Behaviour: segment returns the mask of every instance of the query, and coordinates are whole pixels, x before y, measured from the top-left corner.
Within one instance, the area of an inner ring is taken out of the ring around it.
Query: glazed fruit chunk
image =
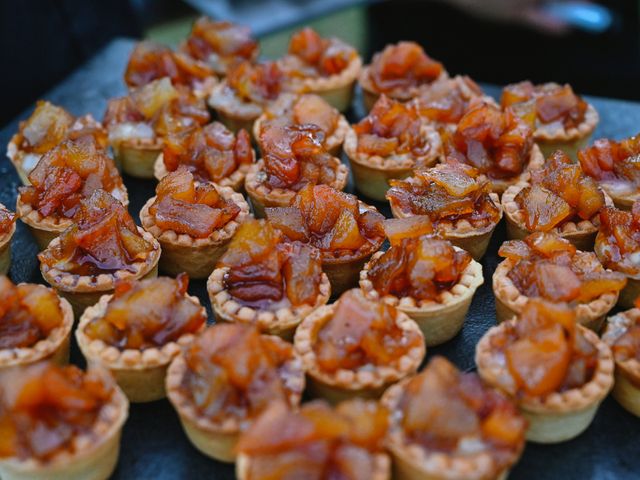
[[[30,186],[20,187],[20,198],[23,203],[30,205],[44,217],[72,218],[80,207],[81,200],[90,197],[97,189],[102,189],[113,194],[122,200],[126,197],[123,182],[112,159],[99,147],[91,137],[83,137],[77,140],[66,140],[46,153],[29,175]]]
[[[223,323],[208,328],[198,336],[184,354],[187,369],[182,386],[191,399],[201,415],[215,422],[220,422],[232,417],[242,422],[256,416],[273,403],[282,402],[288,405],[291,393],[286,380],[292,375],[290,362],[293,357],[293,346],[274,336],[261,335],[255,327],[233,323]]]
[[[307,403],[296,412],[292,412],[283,403],[276,403],[264,412],[241,437],[237,447],[238,451],[250,459],[245,480],[261,480],[282,478],[335,479],[368,480],[375,478],[376,467],[374,455],[383,452],[383,441],[388,425],[388,412],[376,402],[357,399],[344,402],[333,409],[326,403],[318,400]]]
[[[188,277],[184,272],[175,279],[164,277],[139,281],[126,280],[118,282],[113,296],[109,301],[103,315],[92,320],[85,328],[84,332],[91,340],[100,340],[121,350],[131,349],[138,350],[164,346],[168,343],[177,341],[182,335],[196,333],[206,322],[206,314],[200,305],[187,297]]]
[[[26,348],[32,347],[39,341],[47,338],[54,329],[62,325],[63,317],[59,299],[53,291],[41,285],[29,284],[14,285],[6,276],[0,276],[0,349]]]
[[[156,189],[156,199],[150,207],[149,212],[154,219],[154,223],[163,230],[188,235],[193,238],[206,238],[235,219],[240,212],[240,207],[232,201],[223,197],[213,183],[200,183],[195,181],[194,175],[182,166],[177,170],[167,175],[160,181]]]
[[[471,103],[468,109],[459,121],[455,133],[443,132],[442,135],[446,158],[469,164],[490,178],[497,179],[513,178],[522,173],[528,163],[533,144],[532,129],[529,123],[518,116],[509,108],[503,111],[493,104],[482,101],[476,101]]]
[[[0,236],[4,235],[10,232],[14,224],[16,219],[16,215],[7,209],[7,208],[0,204]]]
[[[261,104],[267,103],[274,100],[280,95],[284,78],[281,70],[275,62],[265,62],[257,64],[252,64],[246,61],[236,65],[229,70],[227,76],[227,84],[239,99],[246,102]]]
[[[32,459],[43,462],[49,461],[60,454],[75,454],[78,446],[94,441],[97,434],[93,430],[100,419],[101,412],[114,393],[112,380],[92,371],[85,373],[74,366],[59,367],[49,363],[41,363],[21,369],[13,369],[0,373],[0,457],[5,458],[10,457],[22,460]]]
[[[317,247],[322,253],[323,258],[334,256],[344,256],[371,253],[379,249],[384,239],[382,224],[384,217],[372,208],[362,210],[356,197],[336,190],[324,185],[308,185],[298,192],[291,207],[265,209],[267,217],[275,227],[282,230],[288,240],[299,240]]]
[[[615,184],[613,192],[620,189],[635,192],[640,186],[640,136],[635,136],[619,141],[604,139],[597,139],[592,146],[578,152],[578,158],[583,171],[588,175],[599,181]]]
[[[588,105],[582,98],[574,93],[570,85],[561,85],[554,83],[547,83],[535,86],[529,81],[525,81],[507,86],[502,90],[501,105],[505,107],[529,102],[534,110],[538,124],[548,124],[558,122],[567,129],[578,127],[584,120]]]
[[[430,58],[424,51],[421,46],[413,42],[401,42],[386,47],[382,52],[375,54],[369,67],[369,73],[370,79],[377,92],[390,93],[397,89],[408,89],[431,83],[445,73],[442,64]]]
[[[580,252],[567,240],[551,233],[536,232],[527,237],[524,241],[514,240],[503,243],[498,254],[513,261],[513,266],[507,275],[519,291],[527,297],[540,297],[553,302],[567,302],[588,303],[606,293],[617,293],[627,284],[624,274],[605,270],[593,252]]]
[[[484,385],[476,373],[462,373],[444,357],[436,356],[428,364],[425,369],[406,384],[398,406],[402,414],[401,425],[408,441],[419,446],[429,453],[441,452],[454,456],[458,455],[462,456],[469,455],[464,446],[471,442],[487,453],[500,470],[509,466],[519,455],[524,446],[527,422],[518,412],[516,407],[501,393]]]
[[[387,220],[385,223],[393,233],[388,233],[392,246],[380,257],[371,262],[368,277],[371,281],[375,290],[381,295],[392,295],[399,298],[410,297],[416,300],[438,301],[441,293],[449,290],[460,281],[462,274],[471,261],[471,257],[465,250],[456,250],[448,241],[432,235],[415,235],[415,220],[421,217],[414,217],[410,219],[401,219]]]
[[[596,250],[600,259],[605,267],[620,271],[630,275],[637,275],[640,270],[640,265],[638,261],[638,257],[640,250],[640,201],[635,201],[631,212],[622,211],[612,207],[606,207],[601,210],[599,232],[596,241]]]
[[[420,96],[416,98],[416,107],[420,115],[427,120],[438,123],[454,125],[458,123],[469,107],[472,100],[483,95],[481,88],[470,78],[466,76],[459,76],[452,79],[446,79],[433,83],[429,88],[420,92]]]
[[[242,224],[229,245],[228,249],[219,262],[219,267],[228,267],[229,271],[224,278],[224,284],[231,296],[242,304],[250,307],[274,310],[288,305],[297,306],[305,304],[314,305],[319,295],[319,288],[322,278],[322,272],[319,251],[315,248],[297,241],[285,242],[282,232],[274,228],[271,223],[263,220],[252,220]]]
[[[394,155],[410,154],[416,157],[427,155],[431,149],[431,145],[422,130],[423,123],[419,117],[414,104],[405,104],[393,100],[382,94],[367,116],[353,127],[358,139],[357,151],[372,156],[388,157]]]
[[[604,196],[597,184],[592,178],[584,174],[579,165],[572,162],[566,154],[561,151],[557,151],[548,158],[544,167],[531,173],[531,185],[524,188],[515,196],[515,201],[524,212],[524,221],[528,231],[550,231],[567,221],[591,219],[605,205]]]
[[[461,220],[466,220],[475,228],[482,228],[498,222],[500,218],[500,210],[490,195],[491,187],[489,182],[480,178],[477,170],[464,164],[454,162],[450,162],[425,170],[416,170],[413,177],[403,180],[391,180],[389,189],[386,196],[392,206],[406,215],[427,215],[436,228],[441,224],[451,224]]]
[[[254,159],[250,136],[243,128],[236,134],[230,131],[222,124],[218,122],[214,122],[201,128],[197,127],[170,135],[165,141],[163,152],[163,160],[167,171],[171,172],[176,170],[182,165],[186,166],[199,182],[211,181],[217,183],[227,178],[241,167],[252,163]]]
[[[37,256],[43,265],[71,274],[94,276],[103,273],[111,273],[121,270],[135,272],[136,263],[144,262],[155,246],[143,238],[132,218],[120,202],[103,190],[96,190],[90,198],[81,200],[78,210],[73,218],[74,223],[59,236],[59,243],[49,247]]]
[[[417,331],[401,329],[396,323],[399,313],[394,306],[385,303],[368,300],[358,288],[345,292],[339,299],[332,317],[319,330],[314,348],[320,368],[327,372],[335,372],[340,369],[353,370],[367,366],[389,366],[423,342],[421,335]]]

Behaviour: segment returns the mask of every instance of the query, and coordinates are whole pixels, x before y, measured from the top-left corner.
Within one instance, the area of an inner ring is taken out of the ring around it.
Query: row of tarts
[[[18,194],[17,212],[39,243],[41,272],[53,289],[0,279],[0,475],[4,478],[106,478],[115,466],[128,403],[170,398],[192,443],[209,457],[236,462],[238,478],[389,478],[392,462],[396,478],[500,478],[519,459],[526,439],[539,442],[563,442],[586,429],[609,390],[631,413],[640,414],[640,310],[632,309],[609,317],[601,339],[597,334],[614,305],[630,308],[638,294],[640,259],[638,140],[599,140],[585,147],[598,119],[596,111],[567,86],[522,83],[507,87],[498,105],[466,77],[450,78],[442,66],[409,41],[387,47],[364,68],[352,47],[305,29],[293,35],[288,54],[276,62],[257,62],[257,45],[243,27],[201,19],[178,51],[143,42],[133,52],[124,77],[131,93],[109,102],[103,125],[88,116],[75,118],[61,108],[42,101],[9,144],[8,153],[25,184]],[[474,293],[484,279],[479,261],[504,214],[510,239],[498,251],[504,259],[492,276],[499,325],[489,330],[475,349],[478,374],[458,372],[446,359],[436,357],[417,375],[427,347],[446,342],[460,331]],[[116,164],[128,174],[159,179],[155,195],[141,208],[139,228],[127,211],[128,197]],[[349,173],[336,157],[342,148],[348,156],[358,190],[372,199],[388,199],[395,219],[385,220],[375,208],[342,191]],[[188,276],[207,279],[210,302],[220,324],[207,328],[205,308],[187,292]],[[370,114],[353,127],[342,116],[356,82],[361,85]],[[6,273],[16,216],[5,209],[0,211],[0,267]],[[87,373],[65,366],[76,314],[75,338],[90,367]],[[311,396],[326,400],[299,405],[304,388]],[[223,123],[211,122],[205,98]],[[251,136],[262,154],[257,162]],[[158,267],[172,277],[156,277]],[[386,237],[391,248],[379,252]]]

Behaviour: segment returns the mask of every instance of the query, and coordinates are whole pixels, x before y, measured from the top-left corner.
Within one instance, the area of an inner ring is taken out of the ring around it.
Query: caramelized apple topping
[[[0,458],[14,457],[23,460],[49,461],[59,454],[72,454],[81,453],[75,448],[88,448],[92,442],[99,440],[98,433],[93,431],[100,418],[101,411],[110,400],[114,391],[112,382],[96,372],[84,372],[72,365],[61,367],[46,363],[41,363],[24,368],[8,370],[0,373]],[[87,442],[75,442],[81,435]]]
[[[525,81],[507,86],[502,90],[501,105],[505,107],[526,103],[530,103],[539,123],[544,124],[559,122],[566,128],[575,128],[583,122],[588,105],[582,98],[574,93],[570,85],[566,84],[564,86],[554,83],[547,83],[535,86],[529,81]]]
[[[49,247],[38,255],[40,262],[49,267],[71,274],[94,276],[103,273],[113,273],[119,270],[135,271],[135,264],[145,261],[154,246],[143,238],[130,215],[120,202],[103,190],[97,190],[87,199],[83,199],[73,218],[74,224],[68,228],[60,235],[58,244]]]
[[[149,213],[153,216],[155,225],[165,231],[171,230],[179,234],[186,234],[193,238],[206,238],[236,218],[240,212],[240,207],[229,199],[222,197],[213,183],[200,183],[196,182],[193,175],[184,166],[166,175],[159,183],[156,189],[157,198],[149,209]]]
[[[182,52],[175,52],[169,48],[151,41],[142,41],[137,44],[130,56],[124,76],[124,80],[129,87],[140,87],[164,77],[169,77],[174,85],[183,85],[193,87],[210,77],[214,76],[213,70],[206,64],[194,59]]]
[[[454,133],[443,131],[442,136],[446,158],[469,164],[487,176],[494,179],[513,178],[522,173],[528,163],[533,143],[532,130],[529,124],[513,112],[511,107],[502,112],[498,106],[482,101],[474,101],[460,120]]]
[[[48,337],[53,330],[62,325],[63,317],[59,299],[53,291],[41,285],[29,284],[14,285],[6,276],[0,276],[0,349],[27,348],[32,347],[38,342]]]
[[[163,155],[164,164],[167,170],[171,172],[176,170],[182,165],[186,166],[198,181],[204,182],[208,181],[217,182],[227,178],[241,166],[251,164],[254,159],[250,137],[246,130],[242,129],[235,135],[222,124],[218,122],[214,122],[203,127],[197,127],[168,136],[165,140]]]
[[[468,109],[472,100],[483,95],[481,88],[468,76],[460,76],[452,79],[447,79],[433,83],[430,88],[421,92],[419,97],[416,97],[417,109],[420,116],[433,122],[449,124],[453,125],[457,124]]]
[[[575,247],[567,240],[550,233],[537,232],[530,235],[523,241],[513,240],[505,242],[500,248],[499,255],[511,260],[515,263],[507,275],[521,293],[528,297],[540,297],[553,302],[569,302],[588,303],[606,293],[618,292],[627,284],[624,274],[605,270],[593,252],[577,252]]]
[[[323,257],[340,256],[358,253],[371,253],[379,249],[384,239],[384,231],[382,225],[384,217],[371,207],[362,211],[356,196],[344,193],[324,185],[313,186],[309,184],[298,192],[291,207],[273,208],[265,208],[267,217],[274,226],[282,231],[287,239],[291,241],[299,240],[317,247],[322,253]]]
[[[157,347],[162,347],[168,343],[177,341],[182,335],[196,333],[206,322],[206,315],[201,306],[187,298],[187,291],[189,280],[187,275],[183,273],[174,278],[162,277],[138,281],[127,280],[118,282],[113,296],[109,301],[103,315],[92,320],[85,328],[84,333],[93,340],[100,340],[123,351],[127,349],[142,350]]]
[[[218,267],[228,267],[229,270],[224,279],[225,286],[230,295],[240,303],[249,307],[274,310],[286,305],[300,306],[304,304],[313,305],[317,302],[322,273],[319,251],[315,248],[297,241],[285,242],[282,232],[274,228],[271,223],[263,220],[251,220],[242,224],[236,233],[219,263]]]
[[[191,32],[183,48],[185,52],[194,58],[220,66],[219,70],[226,70],[227,66],[239,60],[252,60],[257,56],[259,48],[258,43],[252,36],[250,28],[223,21],[214,21],[206,17],[201,17],[193,24]]]
[[[11,229],[14,224],[16,219],[16,215],[7,209],[7,208],[0,204],[0,236],[7,234]]]
[[[441,452],[453,455],[468,456],[468,445],[473,444],[474,453],[479,454],[478,449],[487,452],[498,466],[504,468],[509,466],[518,456],[524,445],[527,422],[508,398],[499,392],[484,385],[476,373],[462,373],[444,357],[436,356],[428,364],[424,370],[409,381],[400,400],[401,424],[408,441],[418,445],[429,452]]]
[[[102,126],[89,115],[75,118],[63,108],[52,104],[46,101],[38,101],[35,110],[27,121],[21,122],[17,140],[17,144],[22,151],[37,154],[44,154],[67,139],[77,139],[85,136],[92,137],[100,148],[106,148],[107,140],[107,135]]]
[[[325,401],[317,400],[304,404],[296,413],[281,403],[275,403],[262,414],[240,438],[236,450],[250,457],[249,470],[245,476],[246,480],[258,480],[295,478],[368,480],[376,478],[374,453],[383,453],[383,440],[388,427],[388,412],[376,402],[359,399],[342,402],[333,410]]]
[[[383,157],[394,155],[410,154],[417,157],[424,156],[429,152],[431,145],[420,130],[423,124],[413,103],[406,104],[392,100],[383,94],[376,102],[374,106],[367,116],[353,127],[358,137],[358,151],[371,156],[375,155]]]
[[[276,62],[267,62],[256,64],[244,61],[229,69],[226,80],[228,85],[242,101],[260,104],[264,104],[274,100],[280,95],[282,89],[284,77],[282,72]]]
[[[490,196],[491,187],[488,181],[479,179],[479,172],[470,166],[455,162],[450,162],[425,170],[416,170],[413,177],[403,180],[390,180],[391,187],[387,192],[386,196],[392,206],[409,215],[427,215],[436,228],[441,223],[451,223],[460,220],[466,220],[475,228],[482,228],[498,222],[500,218],[500,210]]]
[[[288,95],[283,95],[277,104],[272,104],[265,109],[265,114],[268,120],[285,117],[292,124],[300,126],[310,124],[315,125],[321,129],[324,135],[323,145],[326,139],[333,134],[337,127],[340,117],[340,112],[329,104],[320,96],[313,94],[306,94],[298,96]]]
[[[43,155],[38,163],[28,176],[31,185],[19,188],[21,201],[29,205],[44,217],[72,218],[78,210],[82,200],[89,197],[98,189],[103,189],[122,199],[125,192],[123,182],[113,161],[95,142],[91,137],[83,137],[77,140],[66,140]]]
[[[444,69],[441,63],[431,59],[417,43],[411,42],[401,42],[388,46],[381,52],[374,54],[369,70],[369,75],[375,89],[382,93],[390,93],[396,89],[407,89],[430,84],[444,73]]]
[[[259,144],[264,164],[264,170],[266,174],[265,183],[272,188],[279,188],[297,191],[307,184],[321,184],[328,185],[335,182],[340,160],[328,153],[323,145],[324,139],[324,133],[318,126],[311,124],[297,125],[289,124],[286,119],[279,118],[267,121],[262,126],[259,139]]]
[[[599,181],[612,182],[619,182],[635,191],[640,188],[640,136],[635,136],[619,141],[604,139],[595,140],[594,145],[578,152],[578,157],[583,171],[588,175]]]
[[[539,299],[531,299],[525,306],[516,324],[508,323],[503,337],[495,338],[493,346],[504,353],[508,370],[511,378],[497,378],[498,382],[504,391],[535,397],[543,397],[555,392],[561,392],[581,387],[592,379],[598,360],[597,348],[588,341],[576,325],[574,309],[562,303],[552,303]]]
[[[232,418],[243,421],[256,417],[271,404],[281,402],[288,404],[291,392],[286,381],[292,374],[290,363],[294,355],[292,345],[275,336],[261,335],[255,327],[236,323],[221,323],[208,328],[198,336],[184,354],[187,369],[182,386],[202,416],[214,422],[219,422]]]
[[[565,222],[575,219],[588,220],[598,213],[605,204],[604,196],[597,183],[583,172],[579,165],[572,162],[566,154],[559,150],[548,158],[544,167],[531,173],[531,185],[524,188],[516,195],[515,200],[518,205],[524,212],[524,219],[526,227],[529,231],[549,231]]]
[[[625,362],[630,360],[634,360],[640,362],[640,325],[636,322],[627,329],[623,334],[618,337],[612,347],[613,354],[617,362]],[[635,300],[635,307],[640,309],[640,297]]]
[[[316,343],[313,347],[316,354],[319,367],[325,372],[334,372],[340,369],[353,370],[368,366],[389,366],[423,342],[419,332],[400,329],[396,322],[399,313],[394,306],[381,302],[371,301],[357,288],[344,293],[337,302],[333,315],[319,330]]]
[[[289,55],[281,59],[280,64],[285,73],[290,76],[303,78],[310,77],[337,75],[347,68],[350,63],[357,55],[357,50],[336,37],[322,38],[313,28],[307,27],[291,35],[288,51]]]
[[[635,276],[640,270],[640,201],[635,201],[631,212],[622,211],[612,207],[605,207],[600,212],[600,223],[599,232],[596,242],[599,257],[605,267],[620,271]]]
[[[472,260],[471,256],[464,250],[457,250],[447,241],[432,235],[421,235],[416,230],[416,219],[421,217],[412,217],[408,219],[399,219],[387,220],[384,225],[388,227],[391,247],[380,257],[371,262],[368,277],[371,281],[375,290],[381,295],[392,295],[399,298],[410,297],[416,300],[439,301],[440,294],[444,291],[448,291],[459,282],[463,272]],[[430,222],[426,221],[422,229],[427,230]]]

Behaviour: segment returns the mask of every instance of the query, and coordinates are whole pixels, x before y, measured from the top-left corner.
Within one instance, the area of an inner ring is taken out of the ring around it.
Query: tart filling
[[[604,207],[600,212],[599,232],[596,238],[596,244],[595,251],[599,259],[606,268],[621,272],[631,277],[636,278],[640,277],[640,202],[634,202],[632,212],[622,211],[612,207]]]
[[[613,355],[617,368],[622,370],[627,377],[629,378],[636,388],[640,388],[640,300],[636,300],[634,309],[629,310],[608,318],[607,322],[607,326],[603,334],[602,339],[611,347]]]
[[[17,216],[5,207],[4,205],[0,204],[0,252],[5,245],[9,242],[15,230],[15,224]]]

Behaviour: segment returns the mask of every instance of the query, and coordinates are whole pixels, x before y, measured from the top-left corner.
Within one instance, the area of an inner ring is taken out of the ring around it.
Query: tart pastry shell
[[[621,269],[613,268],[613,270],[625,274],[627,278],[627,284],[621,291],[618,298],[617,306],[624,309],[629,309],[634,307],[634,303],[637,298],[640,297],[640,272],[635,275],[626,272]],[[594,251],[600,261],[604,264],[607,261],[602,251],[605,247],[605,243],[599,232],[595,240]]]
[[[8,232],[0,235],[0,274],[7,274],[10,268],[11,260],[11,241],[14,235],[16,230],[16,226],[15,222],[14,222]]]
[[[23,167],[23,163],[25,154],[18,146],[18,141],[19,135],[15,133],[10,140],[7,146],[7,156],[13,165],[23,185],[30,185],[30,181],[28,180],[28,176],[30,172],[26,172]]]
[[[545,158],[547,158],[557,150],[561,150],[569,156],[572,160],[577,161],[577,152],[588,145],[592,134],[599,122],[599,116],[593,105],[589,104],[584,119],[577,127],[573,127],[568,129],[563,126],[559,126],[543,125],[538,127],[534,133],[534,137],[539,146]]]
[[[154,165],[157,158],[162,151],[164,141],[158,138],[153,139],[130,139],[124,140],[112,146],[116,163],[120,165],[123,171],[130,176],[142,179],[154,179]]]

